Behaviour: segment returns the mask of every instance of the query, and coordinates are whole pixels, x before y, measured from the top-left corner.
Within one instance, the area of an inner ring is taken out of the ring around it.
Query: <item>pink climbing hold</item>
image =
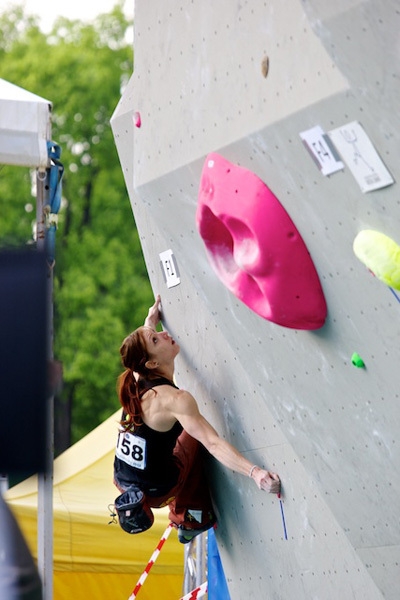
[[[134,111],[134,123],[136,127],[140,128],[141,126],[141,118],[140,113],[136,111],[135,113]]]
[[[317,272],[303,239],[283,206],[262,180],[251,171],[233,164],[216,153],[210,153],[206,159],[201,176],[196,220],[199,232],[204,242],[211,265],[225,286],[246,305],[265,319],[289,328],[312,330],[323,326],[328,312],[323,292]]]

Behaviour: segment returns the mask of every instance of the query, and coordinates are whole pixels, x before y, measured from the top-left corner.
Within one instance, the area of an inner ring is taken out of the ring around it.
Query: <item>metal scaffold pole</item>
[[[46,397],[46,437],[45,441],[46,449],[46,464],[44,472],[38,474],[38,538],[37,542],[38,560],[38,569],[42,580],[43,590],[43,600],[52,600],[53,596],[53,478],[54,418],[53,395]],[[36,178],[37,188],[36,229],[36,241],[38,251],[45,251],[46,239],[46,206],[48,206],[48,181],[47,172],[38,169]],[[48,330],[48,360],[52,361],[53,356],[52,348],[53,344],[53,277],[52,265],[48,269],[47,292]]]

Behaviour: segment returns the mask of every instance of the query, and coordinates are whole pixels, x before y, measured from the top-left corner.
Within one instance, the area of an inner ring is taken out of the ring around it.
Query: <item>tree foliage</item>
[[[129,201],[110,126],[110,120],[133,69],[133,51],[125,36],[131,25],[123,14],[121,3],[117,3],[111,12],[100,16],[91,24],[59,18],[50,34],[46,35],[39,29],[37,17],[25,17],[22,6],[0,13],[0,77],[51,101],[53,106],[52,125],[52,140],[61,146],[65,174],[63,180],[63,200],[57,233],[56,262],[54,269],[54,356],[63,363],[63,387],[60,401],[72,407],[72,441],[78,440],[118,408],[115,387],[117,376],[120,370],[119,345],[126,334],[141,323],[152,298],[151,290]],[[32,225],[35,220],[35,200],[32,196],[31,174],[28,169],[3,165],[0,169],[0,245],[21,245],[32,239]]]

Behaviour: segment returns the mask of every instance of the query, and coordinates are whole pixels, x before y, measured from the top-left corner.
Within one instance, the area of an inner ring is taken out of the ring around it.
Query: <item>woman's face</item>
[[[170,335],[165,331],[158,332],[149,327],[144,326],[140,330],[141,337],[147,351],[149,358],[156,361],[161,364],[167,363],[174,360],[180,350],[180,347]]]

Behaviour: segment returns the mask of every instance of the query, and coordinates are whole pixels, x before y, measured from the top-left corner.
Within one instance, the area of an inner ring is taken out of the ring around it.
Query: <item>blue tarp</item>
[[[214,531],[215,530],[211,529],[208,532],[208,600],[230,600],[230,597],[223,568],[220,558]]]

